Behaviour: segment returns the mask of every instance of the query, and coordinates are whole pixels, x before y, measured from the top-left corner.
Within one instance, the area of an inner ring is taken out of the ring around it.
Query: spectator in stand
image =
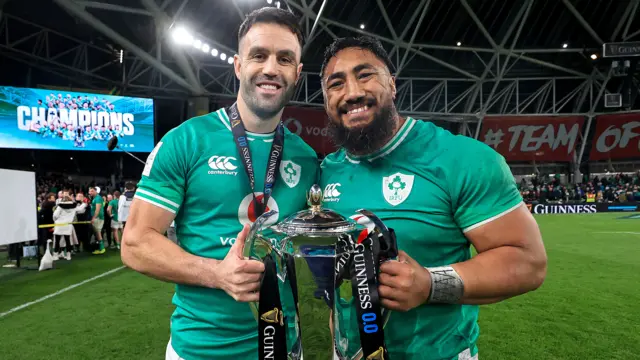
[[[86,204],[74,202],[72,198],[67,194],[57,206],[53,216],[56,225],[59,225],[54,228],[54,238],[55,236],[54,247],[53,260],[59,260],[62,254],[60,252],[60,242],[64,237],[65,245],[65,252],[63,256],[66,260],[71,260],[72,242],[73,226],[71,223],[76,219],[76,214],[86,212]]]

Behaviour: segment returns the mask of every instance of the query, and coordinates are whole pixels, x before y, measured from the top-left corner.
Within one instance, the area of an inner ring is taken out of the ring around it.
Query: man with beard
[[[478,359],[478,305],[494,303],[537,289],[546,277],[546,255],[537,224],[521,198],[510,170],[503,157],[484,144],[469,137],[457,136],[429,122],[399,115],[394,104],[396,93],[395,79],[391,73],[392,66],[384,49],[376,39],[362,37],[338,39],[327,49],[321,75],[326,110],[329,116],[332,136],[341,149],[325,158],[321,166],[321,186],[338,190],[327,205],[348,217],[362,208],[372,211],[389,227],[395,230],[399,252],[398,259],[383,263],[380,267],[378,292],[381,307],[393,310],[384,334],[389,359]],[[354,305],[336,312],[340,323],[349,322],[349,339],[335,339],[338,346],[360,347]],[[479,255],[472,257],[470,245],[474,246]]]
[[[245,259],[243,255],[244,242],[251,223],[261,214],[270,210],[279,211],[265,222],[271,224],[306,207],[306,192],[316,180],[319,167],[316,153],[298,137],[285,129],[280,119],[284,108],[292,96],[301,71],[302,34],[296,16],[284,10],[268,7],[249,13],[238,32],[239,52],[234,58],[235,72],[240,81],[240,90],[234,105],[209,114],[191,119],[166,134],[148,157],[124,230],[121,254],[123,262],[131,268],[151,277],[177,284],[173,302],[176,307],[171,319],[171,336],[166,352],[166,359],[255,359],[258,351],[258,326],[247,302],[258,302],[261,276],[264,270],[263,262]],[[174,219],[178,243],[174,243],[163,235]]]

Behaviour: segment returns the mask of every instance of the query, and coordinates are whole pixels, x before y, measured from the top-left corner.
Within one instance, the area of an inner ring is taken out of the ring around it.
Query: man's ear
[[[240,76],[241,62],[240,56],[237,54],[235,54],[234,57],[234,68],[235,74],[238,80],[241,80]]]
[[[301,72],[303,67],[303,63],[299,63],[301,64],[298,64],[297,69],[296,80],[295,84],[297,85],[300,79]]]
[[[396,85],[395,80],[396,80],[395,76],[391,75],[390,77],[390,81],[389,83],[391,90],[392,95],[392,99],[395,100],[396,96]]]

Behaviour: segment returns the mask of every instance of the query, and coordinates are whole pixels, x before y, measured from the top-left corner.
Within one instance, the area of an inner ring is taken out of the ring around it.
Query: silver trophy
[[[393,229],[388,229],[374,214],[366,210],[359,210],[354,218],[346,218],[331,210],[322,207],[323,195],[320,186],[313,185],[307,195],[309,209],[298,212],[271,226],[265,226],[267,219],[276,214],[274,210],[266,212],[254,222],[245,243],[245,257],[265,262],[265,270],[260,291],[260,301],[249,304],[259,325],[259,359],[316,360],[334,359],[334,352],[339,360],[361,359],[365,360],[388,359],[384,342],[384,329],[391,312],[379,305],[377,290],[379,265],[384,261],[393,259],[398,255]]]

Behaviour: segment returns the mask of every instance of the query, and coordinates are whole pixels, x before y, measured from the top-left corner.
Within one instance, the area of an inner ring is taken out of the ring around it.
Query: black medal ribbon
[[[265,271],[260,288],[258,330],[259,328],[259,359],[268,359],[287,360],[286,330],[286,324],[284,320],[284,314],[279,293],[276,263],[271,254],[264,258]]]
[[[273,252],[263,259],[265,267],[264,275],[260,287],[258,328],[259,332],[259,359],[287,360],[287,341],[286,330],[289,319],[285,319],[280,296],[277,268]],[[230,124],[236,146],[248,177],[253,199],[254,208],[256,218],[266,212],[268,201],[274,189],[280,164],[283,156],[284,146],[284,126],[282,122],[277,125],[269,156],[264,183],[263,202],[258,201],[255,195],[255,174],[251,154],[245,129],[237,107],[237,102],[226,109],[230,120]],[[287,256],[285,260],[287,268],[287,273],[293,293],[297,314],[299,319],[297,285],[295,274],[295,265],[292,257]]]
[[[255,177],[251,154],[249,147],[245,129],[237,107],[237,103],[233,103],[227,110],[234,139],[248,177],[254,201],[255,216],[257,217],[263,214],[266,210],[269,199],[275,186],[278,170],[282,159],[284,147],[284,126],[282,122],[278,122],[269,156],[268,163],[264,182],[263,201],[259,202],[255,195]]]

